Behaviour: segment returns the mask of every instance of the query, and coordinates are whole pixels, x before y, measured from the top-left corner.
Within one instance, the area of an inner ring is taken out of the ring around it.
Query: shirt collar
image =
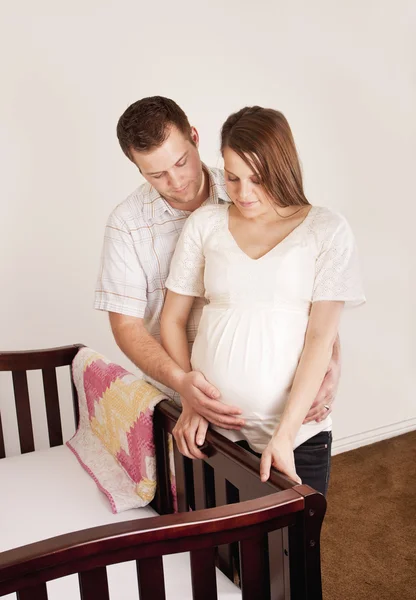
[[[148,184],[147,200],[143,203],[143,210],[144,216],[147,221],[156,221],[166,213],[173,216],[188,215],[189,211],[172,208],[169,204],[158,192],[152,185]],[[209,181],[209,196],[203,205],[212,204],[221,204],[225,202],[231,202],[226,190],[223,171],[220,169],[211,169],[202,163],[204,170],[208,173]]]

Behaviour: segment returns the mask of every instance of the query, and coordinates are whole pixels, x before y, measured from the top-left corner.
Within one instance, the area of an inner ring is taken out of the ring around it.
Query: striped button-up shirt
[[[109,218],[106,227],[94,305],[96,309],[142,318],[148,331],[160,342],[160,318],[165,296],[165,282],[168,276],[171,259],[179,236],[190,212],[172,208],[149,183],[142,185],[113,210]],[[203,166],[209,174],[210,194],[204,204],[229,202],[222,170]],[[195,302],[188,323],[188,340],[192,346],[205,300],[199,297]],[[161,384],[157,384],[160,389],[167,391]]]

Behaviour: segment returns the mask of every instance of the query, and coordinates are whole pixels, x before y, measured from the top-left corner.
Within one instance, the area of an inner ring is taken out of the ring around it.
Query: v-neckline
[[[233,203],[230,203],[225,212],[226,214],[226,220],[225,224],[227,233],[233,242],[235,246],[240,252],[243,255],[251,262],[256,263],[268,256],[273,252],[280,247],[301,228],[304,226],[309,219],[311,214],[316,210],[316,206],[312,205],[309,211],[303,220],[279,242],[264,254],[257,258],[253,258],[248,255],[239,245],[230,230],[229,225],[229,211]]]

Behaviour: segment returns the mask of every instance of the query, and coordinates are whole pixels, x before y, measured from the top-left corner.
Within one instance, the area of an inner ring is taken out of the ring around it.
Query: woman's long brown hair
[[[255,106],[244,108],[228,117],[221,130],[221,153],[227,147],[236,152],[249,167],[255,171],[262,185],[274,203],[282,207],[310,205],[304,193],[301,168],[292,132],[284,115],[278,111]]]

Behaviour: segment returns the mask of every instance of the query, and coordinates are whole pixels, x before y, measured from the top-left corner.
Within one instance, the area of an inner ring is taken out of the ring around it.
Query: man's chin
[[[183,194],[179,194],[174,196],[170,196],[170,200],[175,203],[183,205],[190,204],[194,202],[197,196],[197,192],[193,189],[191,190],[187,190]]]

